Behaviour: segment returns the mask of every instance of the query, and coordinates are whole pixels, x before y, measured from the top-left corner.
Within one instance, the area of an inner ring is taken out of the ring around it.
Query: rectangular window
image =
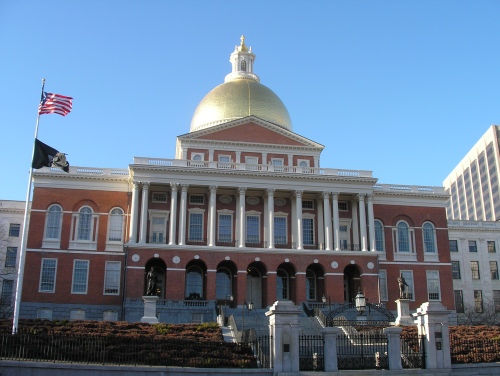
[[[496,251],[496,248],[495,241],[487,241],[487,244],[488,252],[493,253],[497,252]]]
[[[274,243],[279,245],[280,244],[282,245],[287,243],[287,224],[286,222],[287,218],[285,217],[281,217],[275,216],[274,219]]]
[[[189,195],[189,203],[192,204],[204,204],[204,195],[197,195],[191,194],[193,195]]]
[[[232,241],[232,215],[228,214],[219,214],[218,221],[218,241],[224,243],[228,243]]]
[[[470,263],[471,267],[472,277],[473,280],[479,280],[480,278],[479,264],[478,261],[471,261]]]
[[[13,302],[14,281],[10,280],[4,279],[2,284],[2,288],[0,298],[0,305],[5,306],[11,306]]]
[[[434,300],[440,300],[440,293],[439,272],[437,271],[428,271],[426,272],[427,276],[427,285],[428,297],[429,301]]]
[[[455,279],[461,279],[460,264],[460,262],[458,261],[453,261],[451,262],[452,270],[452,278]]]
[[[17,247],[7,247],[6,253],[5,266],[7,268],[14,268],[16,267],[17,255]]]
[[[87,294],[88,280],[89,260],[74,260],[73,272],[72,291],[70,291],[74,294]]]
[[[314,209],[314,201],[312,200],[303,200],[302,203],[302,209],[306,210],[310,210]]]
[[[413,273],[412,271],[401,271],[402,274],[405,279],[406,283],[408,284],[407,288],[408,294],[408,299],[413,300],[415,300],[414,288]]]
[[[167,201],[167,193],[157,192],[153,192],[152,195],[152,202],[156,203],[166,203]]]
[[[493,297],[494,309],[495,313],[500,313],[500,290],[493,290]]]
[[[449,244],[450,252],[458,252],[458,241],[456,240],[449,240]]]
[[[195,241],[199,242],[203,241],[203,214],[201,213],[190,213],[189,218],[189,241]]]
[[[387,279],[387,274],[386,270],[379,270],[379,282],[380,300],[383,301],[388,301]]]
[[[151,231],[150,238],[150,243],[159,244],[164,244],[166,241],[165,233],[166,231],[166,216],[153,216],[150,221],[150,228],[151,226],[150,233]]]
[[[11,222],[9,229],[9,236],[12,237],[19,237],[20,235],[20,224],[12,224]]]
[[[483,304],[482,291],[480,290],[474,290],[474,296],[475,312],[478,313],[482,313],[483,311]]]
[[[245,156],[245,161],[246,169],[251,170],[257,170],[259,169],[258,162],[258,157]]]
[[[258,244],[260,241],[260,217],[256,215],[247,215],[246,218],[246,243],[253,244]]]
[[[302,221],[303,240],[303,244],[306,245],[313,245],[314,243],[314,222],[313,218],[303,218]]]
[[[462,291],[463,290],[454,290],[454,294],[455,308],[457,313],[464,313],[463,293]]]
[[[283,163],[283,159],[277,159],[273,158],[272,161],[271,160],[275,172],[282,172],[284,171],[283,167],[284,161]]]
[[[55,290],[56,271],[57,263],[57,259],[44,258],[42,261],[40,279],[39,292],[54,292]]]
[[[121,263],[118,261],[107,261],[105,265],[105,270],[104,293],[106,295],[119,295],[120,279],[120,271]]]
[[[469,252],[477,252],[477,246],[476,241],[471,241],[467,242],[469,243]]]
[[[218,168],[226,169],[231,168],[231,157],[228,155],[219,155],[218,158]]]
[[[347,201],[339,201],[338,203],[338,207],[339,211],[348,211],[348,205]]]
[[[490,267],[491,279],[494,280],[498,280],[499,278],[498,268],[497,261],[490,261],[489,263]]]

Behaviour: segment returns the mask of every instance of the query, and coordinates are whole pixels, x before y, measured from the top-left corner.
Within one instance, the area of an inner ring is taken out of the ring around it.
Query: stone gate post
[[[452,312],[448,310],[439,302],[427,302],[422,304],[413,315],[417,322],[419,335],[425,335],[426,369],[451,369],[450,341],[449,340],[449,326],[448,315]]]
[[[292,301],[276,301],[265,315],[269,317],[270,334],[273,339],[271,346],[271,357],[273,360],[274,373],[291,372],[299,372],[299,310]]]
[[[389,370],[402,370],[401,353],[401,340],[400,336],[403,328],[397,327],[389,327],[383,329],[384,334],[386,334],[388,341],[388,350]]]
[[[337,327],[326,327],[321,330],[324,337],[324,372],[331,372],[338,371],[337,348],[337,336],[343,333],[341,329]]]

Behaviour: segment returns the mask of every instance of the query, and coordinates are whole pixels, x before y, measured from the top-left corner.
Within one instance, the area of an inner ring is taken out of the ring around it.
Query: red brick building
[[[232,72],[201,101],[193,117],[189,133],[177,136],[176,159],[134,157],[134,164],[123,170],[72,167],[70,174],[47,168],[34,172],[34,189],[20,317],[35,317],[138,320],[142,317],[141,297],[146,294],[146,274],[153,267],[158,277],[156,289],[160,321],[180,322],[213,320],[216,304],[229,304],[234,307],[251,301],[255,308],[265,308],[279,299],[293,300],[296,304],[321,302],[323,296],[333,303],[352,302],[359,288],[371,303],[383,303],[394,312],[399,294],[397,278],[402,272],[409,286],[410,309],[414,310],[427,300],[438,300],[450,309],[454,308],[446,212],[447,196],[442,188],[378,184],[371,171],[345,170],[320,166],[320,156],[324,146],[293,132],[287,109],[281,101],[253,72],[255,56],[243,40],[231,55]]]

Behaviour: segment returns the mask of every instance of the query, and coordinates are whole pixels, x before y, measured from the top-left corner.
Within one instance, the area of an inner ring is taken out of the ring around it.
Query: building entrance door
[[[251,274],[247,274],[246,287],[247,285],[246,294],[246,299],[247,305],[251,300],[254,308],[262,308],[262,279],[260,275],[254,276]]]

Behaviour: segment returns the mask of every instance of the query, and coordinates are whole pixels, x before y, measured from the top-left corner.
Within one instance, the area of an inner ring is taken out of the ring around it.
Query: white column
[[[235,163],[239,164],[242,163],[241,160],[241,151],[236,151],[236,158]]]
[[[187,203],[187,197],[188,185],[184,184],[182,185],[181,186],[181,196],[179,212],[179,236],[178,243],[179,245],[183,245],[185,244],[186,234],[186,225]]]
[[[271,188],[266,190],[267,195],[268,199],[268,210],[267,214],[269,227],[268,236],[268,248],[274,248],[274,189]]]
[[[357,198],[356,198],[351,201],[352,205],[352,218],[353,224],[352,229],[353,233],[352,246],[352,250],[359,250],[360,248],[359,228],[358,215],[358,205]]]
[[[216,220],[216,194],[217,186],[210,186],[209,189],[210,193],[209,204],[209,213],[207,233],[208,233],[208,246],[215,246],[215,242],[216,224],[215,226]]]
[[[246,236],[245,219],[246,212],[245,205],[245,196],[246,188],[244,188],[240,187],[239,189],[238,187],[239,195],[239,239],[240,239],[239,243],[239,247],[244,247],[245,245]]]
[[[140,236],[139,243],[144,243],[146,242],[147,230],[148,208],[148,203],[149,183],[147,182],[143,182],[142,185],[142,190],[141,215],[140,232]]]
[[[176,236],[176,229],[177,207],[177,200],[178,184],[176,183],[172,183],[170,184],[171,188],[171,200],[170,217],[169,240],[169,245],[175,245],[176,243],[175,234]]]
[[[213,149],[209,149],[209,161],[213,161],[214,159],[213,160],[214,155],[214,151]]]
[[[360,231],[361,239],[361,251],[366,251],[367,249],[367,240],[366,225],[365,204],[365,195],[363,194],[358,194],[359,208]]]
[[[288,165],[289,167],[293,166],[293,156],[292,154],[288,154]]]
[[[264,152],[262,154],[262,165],[266,165],[268,164],[267,159],[267,154],[268,153]]]
[[[263,229],[263,247],[265,247],[265,242],[268,240],[269,236],[269,225],[268,204],[268,199],[267,194],[264,194],[263,197],[264,202],[263,213],[263,224],[264,228]]]
[[[320,197],[316,198],[317,214],[318,221],[317,228],[318,249],[323,249],[325,248],[324,229],[324,222],[323,203]]]
[[[302,234],[303,230],[302,225],[302,193],[304,192],[299,190],[294,192],[296,204],[296,249],[300,249],[299,250],[303,248],[303,238]]]
[[[373,202],[373,194],[368,194],[367,196],[368,212],[368,222],[369,236],[370,248],[369,246],[370,251],[376,251],[375,227],[374,217]]]
[[[332,234],[330,209],[329,198],[330,195],[329,192],[322,192],[324,205],[323,204],[324,211],[324,215],[325,237],[325,250],[331,250],[332,246]]]
[[[290,200],[291,204],[290,212],[291,216],[291,227],[290,225],[291,236],[286,238],[288,239],[289,238],[290,247],[293,248],[294,244],[296,248],[297,242],[297,213],[296,204],[295,193],[292,193],[292,197],[293,196]]]
[[[339,218],[338,199],[339,193],[337,192],[333,192],[332,195],[332,202],[333,224],[333,232],[334,250],[339,251],[340,249],[340,229]]]
[[[138,213],[139,193],[139,182],[134,181],[133,183],[132,201],[131,205],[130,232],[129,242],[133,243],[137,243],[137,228],[139,212]]]

